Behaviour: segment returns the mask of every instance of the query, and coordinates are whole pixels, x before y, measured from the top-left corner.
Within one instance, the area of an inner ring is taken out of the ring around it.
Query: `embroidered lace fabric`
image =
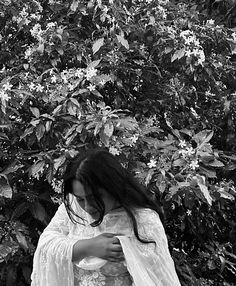
[[[115,210],[105,216],[102,223],[97,227],[90,227],[91,217],[81,209],[75,199],[73,202],[73,208],[81,217],[85,217],[87,221],[84,225],[72,223],[66,211],[64,204],[60,205],[55,215],[40,237],[33,261],[33,271],[31,277],[32,282],[30,286],[138,286],[181,286],[175,270],[174,263],[169,253],[168,244],[164,229],[158,214],[149,209],[135,209],[135,214],[138,224],[139,233],[142,238],[155,241],[155,243],[144,244],[138,241],[134,234],[132,223],[126,212],[122,209]],[[73,245],[80,239],[90,238],[98,235],[104,232],[121,233],[123,236],[118,236],[125,256],[125,262],[119,263],[112,263],[102,259],[94,257],[89,257],[72,264],[72,253]]]

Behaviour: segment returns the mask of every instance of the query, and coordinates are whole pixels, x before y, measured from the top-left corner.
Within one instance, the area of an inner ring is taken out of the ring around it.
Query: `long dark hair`
[[[164,224],[164,215],[162,209],[158,203],[150,199],[144,188],[134,177],[129,171],[125,169],[117,159],[109,152],[103,149],[93,149],[76,156],[68,165],[64,177],[64,184],[63,193],[64,201],[69,217],[74,223],[75,221],[71,214],[83,220],[83,218],[79,217],[73,210],[69,198],[69,194],[72,194],[72,182],[76,179],[80,181],[84,186],[85,190],[89,187],[92,192],[100,217],[90,225],[94,227],[99,225],[103,219],[105,211],[105,206],[103,201],[97,190],[101,188],[105,189],[125,210],[131,219],[133,224],[135,235],[140,242],[146,243],[153,242],[141,239],[138,232],[137,222],[133,213],[132,209],[136,207],[147,208],[154,210],[158,213],[163,224]]]

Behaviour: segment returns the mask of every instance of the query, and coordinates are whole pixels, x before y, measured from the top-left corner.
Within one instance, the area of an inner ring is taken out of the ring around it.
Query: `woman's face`
[[[86,190],[81,182],[77,180],[73,180],[72,185],[73,195],[75,196],[78,203],[82,209],[83,209],[94,218],[98,218],[99,214],[97,209],[95,200],[91,190]],[[115,207],[116,203],[114,198],[109,195],[105,190],[101,189],[99,189],[99,194],[100,194],[105,205],[105,214],[106,214]]]

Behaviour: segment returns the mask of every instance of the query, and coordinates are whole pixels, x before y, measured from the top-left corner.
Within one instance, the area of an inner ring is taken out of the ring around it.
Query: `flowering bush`
[[[1,209],[0,222],[1,226],[0,237],[0,282],[9,285],[28,285],[32,266],[32,257],[39,234],[47,224],[61,201],[61,180],[68,160],[86,148],[102,146],[118,157],[124,166],[131,170],[146,187],[150,195],[162,203],[166,214],[166,230],[170,243],[170,247],[182,285],[230,285],[235,275],[236,256],[233,252],[231,229],[235,218],[235,134],[236,112],[235,91],[235,77],[236,31],[230,18],[235,4],[227,1],[228,12],[226,23],[220,18],[208,18],[206,8],[202,1],[175,2],[166,0],[103,1],[99,0],[82,1],[72,0],[64,1],[6,0],[0,2],[0,43],[1,47],[0,64],[0,195]],[[212,17],[219,14],[209,12]]]

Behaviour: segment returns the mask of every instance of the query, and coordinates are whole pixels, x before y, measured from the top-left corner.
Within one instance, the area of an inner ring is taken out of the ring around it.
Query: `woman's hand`
[[[73,245],[72,261],[79,261],[86,257],[91,256],[99,257],[100,258],[113,262],[119,262],[124,260],[124,256],[123,251],[118,238],[114,237],[117,235],[121,235],[123,234],[104,233],[90,239],[87,239],[79,240]]]
[[[119,239],[114,236],[118,235],[122,235],[123,234],[104,233],[88,240],[90,240],[90,246],[88,250],[89,256],[93,256],[97,257],[113,262],[119,262],[124,260],[124,256],[123,252]]]

